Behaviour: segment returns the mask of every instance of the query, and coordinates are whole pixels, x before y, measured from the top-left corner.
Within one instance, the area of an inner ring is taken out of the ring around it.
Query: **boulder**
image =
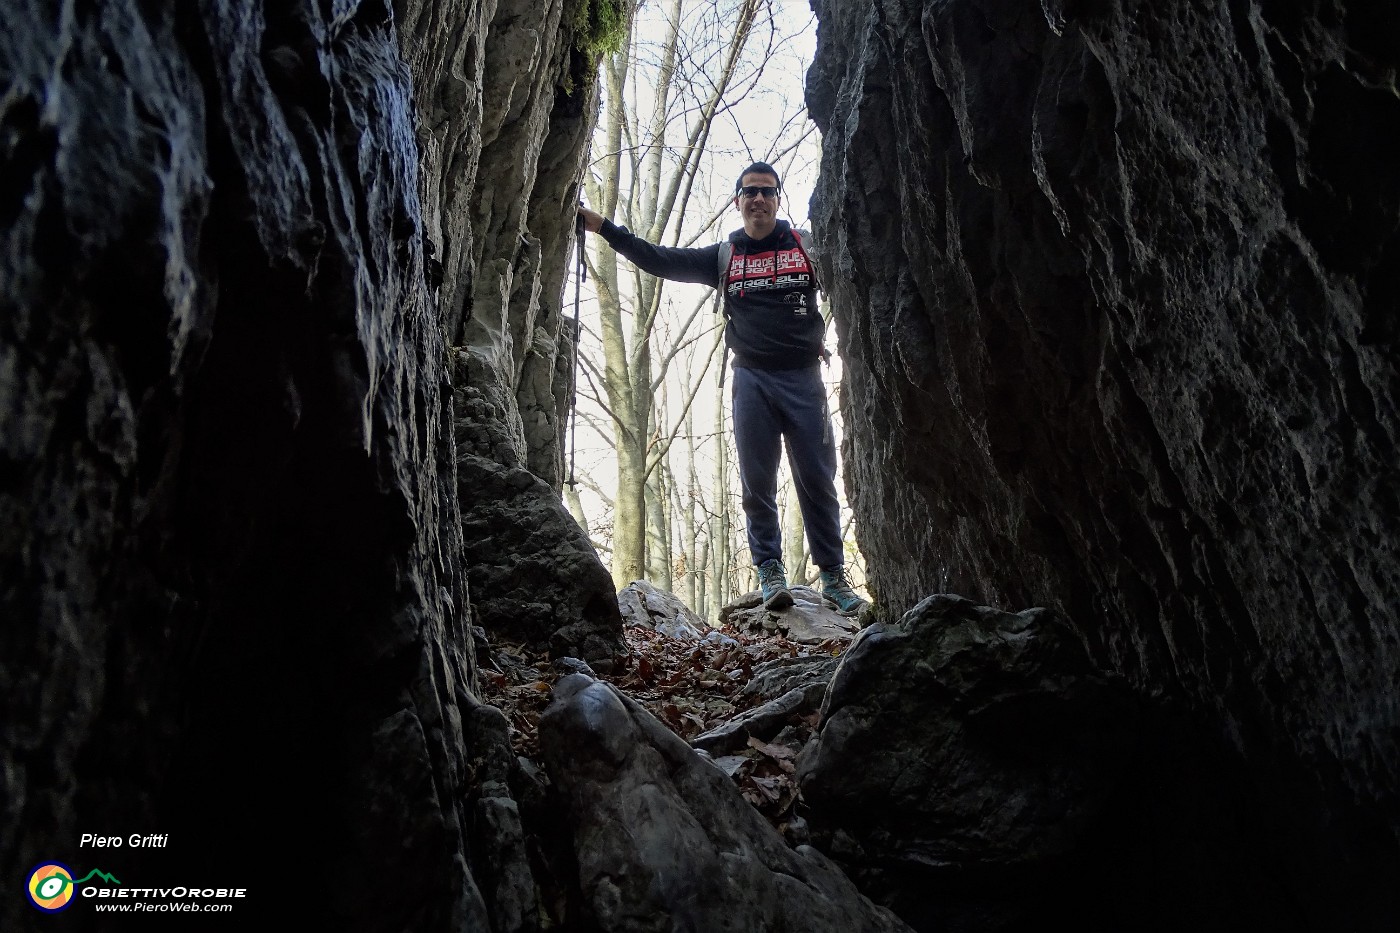
[[[586,928],[604,931],[805,931],[809,933],[907,930],[905,925],[884,909],[875,906],[821,853],[804,845],[795,850],[747,804],[723,772],[611,686],[578,673],[557,682],[553,701],[540,723],[542,752],[572,834]]]
[[[675,595],[660,589],[645,580],[637,580],[630,583],[619,592],[617,598],[624,624],[654,630],[670,638],[686,641],[697,641],[712,633],[710,627]]]
[[[1151,930],[1230,929],[1267,921],[1276,929],[1296,929],[1285,906],[1288,894],[1262,856],[1253,829],[1228,801],[1244,794],[1238,775],[1209,740],[1097,672],[1065,619],[1044,608],[1011,614],[947,595],[927,598],[895,624],[876,623],[862,633],[843,658],[828,689],[817,733],[799,758],[799,780],[816,841],[849,867],[865,890],[921,930],[994,931],[1073,924],[1090,929],[1135,929],[1148,916]]]
[[[475,365],[475,353],[453,350],[459,384],[454,393],[458,415],[455,425],[458,493],[461,499],[467,575],[480,624],[494,635],[548,649],[553,657],[574,656],[606,672],[621,649],[621,620],[612,581],[585,532],[563,505],[556,491],[525,466],[506,429],[508,406],[469,384],[468,374]]]
[[[849,642],[861,628],[857,620],[843,616],[827,605],[816,590],[806,585],[794,585],[789,588],[794,600],[794,605],[781,610],[770,610],[763,607],[761,594],[757,591],[745,594],[724,607],[720,614],[720,624],[731,626],[740,631],[755,633],[777,634],[799,644],[814,645],[834,640]]]

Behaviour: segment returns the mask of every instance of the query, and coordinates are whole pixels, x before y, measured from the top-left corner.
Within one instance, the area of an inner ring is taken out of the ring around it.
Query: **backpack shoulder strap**
[[[733,253],[733,243],[726,239],[720,243],[718,253],[716,295],[716,312],[723,313],[728,319],[728,313],[725,300],[728,282],[728,271]]]

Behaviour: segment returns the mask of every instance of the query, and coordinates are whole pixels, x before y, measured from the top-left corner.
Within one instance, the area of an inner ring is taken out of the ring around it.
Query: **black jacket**
[[[775,230],[762,240],[754,241],[742,229],[729,234],[733,252],[725,278],[726,345],[734,352],[734,365],[758,369],[796,369],[816,363],[822,357],[824,326],[817,304],[815,271],[811,266],[809,253],[786,221],[778,220]],[[641,239],[606,220],[600,233],[616,251],[647,273],[671,280],[720,286],[720,243],[701,248],[661,247]]]

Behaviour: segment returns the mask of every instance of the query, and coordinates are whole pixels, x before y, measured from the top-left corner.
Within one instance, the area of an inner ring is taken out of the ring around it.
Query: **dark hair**
[[[761,173],[770,175],[778,182],[777,186],[781,192],[781,180],[779,174],[772,166],[765,162],[760,161],[756,161],[741,172],[735,186],[735,193],[737,196],[742,185],[744,176],[753,173]]]

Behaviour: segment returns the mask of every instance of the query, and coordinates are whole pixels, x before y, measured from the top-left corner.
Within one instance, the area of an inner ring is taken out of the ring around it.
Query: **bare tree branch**
[[[702,378],[694,381],[688,388],[688,393],[684,407],[676,426],[666,438],[659,448],[649,452],[647,471],[648,475],[658,462],[667,455],[676,437],[684,423],[684,419],[694,401],[703,382]],[[715,351],[723,345],[723,329],[719,328],[715,339],[711,347],[703,372],[708,372],[713,362]]]

